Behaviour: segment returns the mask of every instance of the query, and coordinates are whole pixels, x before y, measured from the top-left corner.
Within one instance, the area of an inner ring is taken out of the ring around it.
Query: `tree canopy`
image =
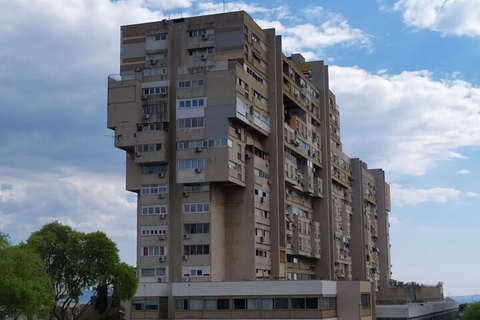
[[[464,320],[476,320],[480,319],[480,302],[476,302],[476,303],[469,304],[462,315],[461,319]]]
[[[18,316],[33,317],[35,316],[40,319],[47,319],[54,304],[54,293],[51,287],[51,282],[45,271],[44,265],[38,254],[23,244],[11,246],[5,233],[0,236],[0,319],[4,319],[7,317],[17,318]]]
[[[82,291],[93,288],[96,294],[100,288],[107,288],[113,290],[113,298],[119,300],[128,300],[132,298],[136,290],[138,282],[132,267],[120,262],[117,245],[102,232],[83,233],[54,221],[44,226],[38,231],[33,233],[27,241],[28,246],[34,249],[40,256],[44,263],[47,273],[51,280],[51,286],[55,293],[54,300],[58,306],[51,308],[51,317],[62,320],[67,318],[67,314],[74,319],[80,318],[89,306],[91,302],[77,309]]]

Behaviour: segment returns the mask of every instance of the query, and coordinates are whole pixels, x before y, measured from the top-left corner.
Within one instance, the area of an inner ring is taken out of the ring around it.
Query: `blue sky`
[[[302,52],[308,59],[324,59],[330,67],[330,84],[340,107],[344,151],[350,156],[363,158],[371,168],[383,167],[392,189],[391,231],[393,279],[434,284],[443,280],[446,294],[461,295],[480,293],[480,278],[472,273],[480,264],[478,228],[480,224],[480,96],[478,69],[480,53],[480,4],[477,0],[416,0],[326,1],[298,1],[226,2],[226,11],[246,10],[265,28],[275,27],[284,40],[284,53]],[[119,71],[119,29],[121,25],[224,11],[222,1],[170,0],[129,0],[112,2],[107,0],[3,0],[0,15],[0,187],[0,230],[9,234],[14,242],[24,240],[42,225],[55,219],[84,231],[104,230],[119,245],[121,258],[131,264],[135,264],[135,196],[124,191],[124,152],[114,148],[112,134],[106,127],[106,103],[107,75]]]

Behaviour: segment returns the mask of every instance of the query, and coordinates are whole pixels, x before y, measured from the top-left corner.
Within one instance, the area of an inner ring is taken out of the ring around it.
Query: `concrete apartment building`
[[[390,206],[389,188],[381,169],[370,170],[360,159],[351,159],[342,152],[339,108],[328,84],[328,68],[322,61],[306,62],[299,53],[288,57],[282,53],[282,38],[272,29],[263,30],[243,11],[213,15],[162,21],[121,27],[120,75],[110,76],[108,84],[108,127],[115,131],[115,147],[126,151],[126,189],[137,194],[137,269],[140,285],[129,316],[136,319],[231,318],[288,318],[375,319],[374,292],[388,287],[390,272],[388,217]]]

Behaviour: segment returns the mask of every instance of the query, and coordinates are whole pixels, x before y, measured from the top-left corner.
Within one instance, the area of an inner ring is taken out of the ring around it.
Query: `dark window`
[[[275,298],[274,303],[274,308],[277,309],[289,309],[288,300],[288,298]]]
[[[245,299],[233,299],[234,310],[235,309],[245,309],[246,307]]]
[[[320,299],[316,298],[306,298],[306,309],[317,309],[319,308],[318,301]]]
[[[230,309],[229,300],[230,299],[218,299],[217,302],[217,309],[222,309],[226,310]]]
[[[291,301],[292,305],[292,309],[305,309],[305,298],[292,298]]]

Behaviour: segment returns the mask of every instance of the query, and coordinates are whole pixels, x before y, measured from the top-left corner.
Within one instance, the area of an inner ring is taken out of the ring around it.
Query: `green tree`
[[[61,320],[68,318],[79,319],[90,306],[91,302],[79,307],[80,297],[83,291],[95,287],[94,295],[98,294],[98,290],[106,287],[113,290],[115,298],[121,300],[128,300],[132,298],[138,285],[134,272],[130,272],[129,276],[125,276],[124,265],[120,261],[116,244],[112,241],[102,232],[85,233],[76,231],[69,227],[53,221],[31,235],[27,243],[38,252],[45,265],[47,273],[50,277],[55,294],[54,300],[58,305],[51,309],[51,317]]]
[[[0,319],[4,319],[8,317],[16,318],[20,316],[31,317],[35,316],[40,319],[48,318],[51,309],[54,304],[54,293],[51,287],[51,282],[45,271],[44,265],[38,254],[23,244],[14,246],[8,245],[0,248]],[[7,244],[7,238],[4,234],[0,236],[0,243]]]
[[[463,320],[476,320],[480,319],[480,302],[476,302],[476,303],[469,304],[465,310],[461,318]]]

